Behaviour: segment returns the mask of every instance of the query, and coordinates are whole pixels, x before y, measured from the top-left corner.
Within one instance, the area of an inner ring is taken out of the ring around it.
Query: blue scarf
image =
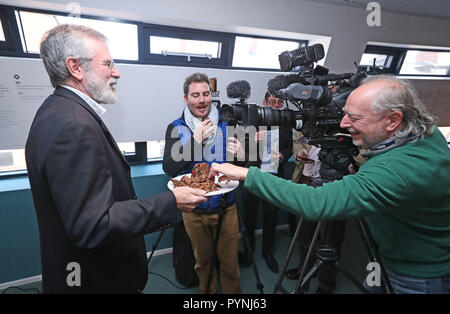
[[[416,134],[419,133],[414,129],[406,135],[404,132],[399,132],[395,135],[379,143],[372,146],[365,152],[361,153],[362,156],[368,158],[385,152],[389,150],[407,143],[417,140],[420,137]]]

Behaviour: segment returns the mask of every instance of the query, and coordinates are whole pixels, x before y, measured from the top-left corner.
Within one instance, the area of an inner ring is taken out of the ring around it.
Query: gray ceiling
[[[354,7],[366,8],[369,2],[376,2],[380,4],[381,10],[385,10],[393,12],[415,15],[439,18],[450,19],[450,0],[307,0],[310,1],[328,3]]]

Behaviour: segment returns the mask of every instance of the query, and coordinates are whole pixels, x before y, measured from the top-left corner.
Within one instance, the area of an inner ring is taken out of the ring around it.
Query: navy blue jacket
[[[193,138],[193,133],[186,124],[183,113],[181,117],[168,125],[165,137],[165,147],[163,161],[163,169],[167,175],[173,178],[180,175],[191,173],[191,172],[196,163],[208,163],[210,166],[213,162],[218,163],[228,162],[226,160],[227,127],[228,123],[222,120],[219,113],[218,130],[213,145],[211,146],[210,153],[204,151],[206,146],[198,144]],[[208,201],[203,203],[193,211],[199,213],[204,213],[217,212],[220,208],[220,203],[221,195],[210,197]],[[234,192],[226,193],[226,207],[231,205],[235,202]]]

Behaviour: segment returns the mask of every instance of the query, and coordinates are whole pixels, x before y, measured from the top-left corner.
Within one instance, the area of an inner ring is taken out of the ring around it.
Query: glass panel
[[[0,172],[7,171],[12,171],[25,170],[26,168],[25,154],[25,150],[23,149],[18,149],[14,150],[0,150]]]
[[[108,38],[109,46],[111,54],[114,59],[138,60],[138,45],[137,26],[138,25],[81,18],[66,16],[20,11],[20,15],[26,44],[25,51],[31,53],[39,53],[39,45],[41,37],[46,31],[55,26],[61,24],[75,24],[88,26],[102,33]]]
[[[191,40],[176,38],[165,37],[155,36],[150,36],[150,53],[155,54],[163,54],[163,51],[167,51],[169,55],[172,53],[190,54],[209,55],[213,58],[220,58],[220,51],[221,43],[209,41]]]
[[[266,39],[236,36],[233,58],[233,67],[259,68],[276,69],[280,69],[278,57],[281,52],[286,51],[290,51],[299,48],[299,42]]]
[[[148,159],[157,158],[162,158],[164,154],[164,152],[165,140],[162,140],[158,141],[148,141],[147,144],[147,157]]]
[[[362,56],[360,63],[360,66],[373,66],[373,62],[375,58],[375,66],[382,67],[386,67],[386,68],[390,67],[392,60],[393,57],[391,56],[386,55],[382,54],[378,54],[364,53]]]
[[[2,22],[0,18],[0,41],[6,41],[2,25]]]
[[[400,72],[400,74],[444,75],[450,75],[450,52],[423,51],[415,50],[408,50]]]

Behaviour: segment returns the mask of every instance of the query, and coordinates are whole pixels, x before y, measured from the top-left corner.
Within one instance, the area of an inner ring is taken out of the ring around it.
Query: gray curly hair
[[[65,62],[67,58],[71,56],[80,60],[80,61],[89,71],[89,64],[88,60],[93,57],[86,44],[86,37],[107,42],[107,38],[102,34],[89,27],[78,25],[63,24],[55,27],[46,32],[41,38],[40,49],[40,54],[53,87],[57,87],[71,77],[70,73],[67,68]]]
[[[413,131],[421,138],[432,133],[438,120],[435,116],[431,115],[421,100],[419,99],[417,91],[409,81],[397,78],[393,76],[385,75],[377,75],[366,78],[362,81],[361,85],[382,80],[392,84],[386,84],[386,86],[372,102],[371,105],[372,112],[388,112],[399,111],[403,113],[403,129],[397,132],[408,134]]]

